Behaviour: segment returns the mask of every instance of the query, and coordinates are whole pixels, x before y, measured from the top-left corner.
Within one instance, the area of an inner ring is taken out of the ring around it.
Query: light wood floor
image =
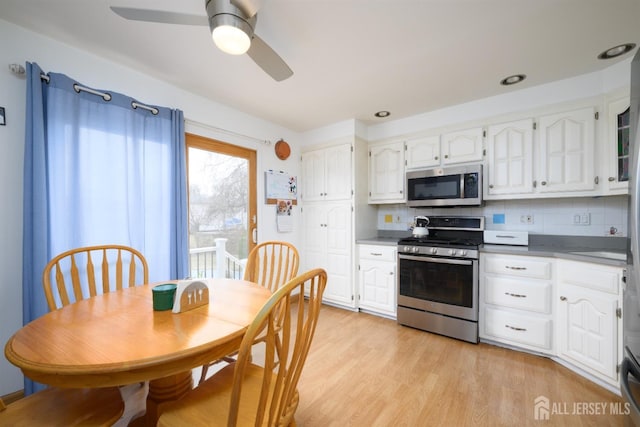
[[[610,414],[611,405],[623,405],[620,397],[586,380],[564,367],[546,358],[484,344],[475,345],[401,326],[394,321],[370,315],[324,306],[314,340],[299,386],[300,403],[295,420],[300,427],[357,426],[624,426],[624,417]],[[534,419],[534,399],[544,395],[556,409],[547,422]],[[127,401],[126,417],[139,410],[142,393],[138,386]],[[594,403],[607,405],[605,415],[573,415],[574,409],[595,409]]]

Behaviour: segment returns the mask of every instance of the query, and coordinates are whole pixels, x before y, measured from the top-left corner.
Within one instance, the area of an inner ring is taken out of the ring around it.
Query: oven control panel
[[[397,248],[399,253],[427,256],[436,256],[460,258],[477,259],[478,257],[478,251],[474,249],[457,248],[443,247],[419,246],[401,245]]]

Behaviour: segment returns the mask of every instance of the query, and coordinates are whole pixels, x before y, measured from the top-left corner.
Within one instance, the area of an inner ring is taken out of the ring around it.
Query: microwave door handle
[[[443,258],[436,258],[424,256],[399,255],[399,259],[411,260],[425,262],[425,261],[438,263],[445,264],[468,265],[472,265],[474,261],[468,260],[463,260]]]
[[[460,198],[463,199],[465,198],[465,175],[466,174],[462,173],[460,175]]]

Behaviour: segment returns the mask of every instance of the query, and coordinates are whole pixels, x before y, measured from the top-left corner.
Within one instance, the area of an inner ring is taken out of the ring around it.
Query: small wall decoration
[[[0,125],[4,126],[5,124],[6,126],[5,109],[4,107],[0,107]]]
[[[282,160],[286,160],[290,155],[291,151],[290,147],[288,143],[282,139],[280,139],[275,145],[275,152],[277,157]]]
[[[265,188],[266,204],[276,204],[278,199],[284,199],[291,200],[293,205],[297,204],[297,178],[283,171],[277,171],[269,170],[265,172]]]

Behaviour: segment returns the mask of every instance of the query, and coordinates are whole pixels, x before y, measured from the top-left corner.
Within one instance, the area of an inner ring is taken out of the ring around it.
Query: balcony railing
[[[242,279],[246,260],[241,260],[226,251],[226,243],[227,239],[223,238],[215,238],[216,246],[212,247],[196,248],[190,250],[190,278],[212,278],[217,277]]]

